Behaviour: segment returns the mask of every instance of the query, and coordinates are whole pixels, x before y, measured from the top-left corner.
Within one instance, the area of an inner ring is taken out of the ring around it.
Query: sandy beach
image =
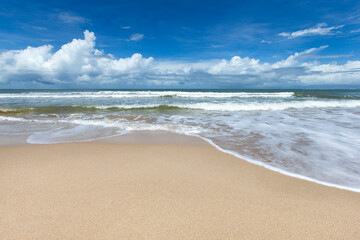
[[[360,239],[360,194],[353,192],[332,188],[282,175],[252,164],[220,151],[203,142],[184,139],[174,143],[170,141],[166,144],[159,142],[150,145],[146,140],[133,143],[112,142],[93,142],[40,145],[6,146],[0,148],[0,239]]]

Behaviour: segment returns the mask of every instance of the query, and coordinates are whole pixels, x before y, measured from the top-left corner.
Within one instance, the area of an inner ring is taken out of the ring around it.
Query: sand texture
[[[190,239],[360,239],[360,194],[328,187],[282,175],[251,164],[217,150],[211,146],[192,146],[188,145],[89,143],[10,146],[0,148],[0,239]]]

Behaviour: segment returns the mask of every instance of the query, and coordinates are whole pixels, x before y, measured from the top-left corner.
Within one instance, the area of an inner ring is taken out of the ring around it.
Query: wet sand
[[[286,176],[249,163],[220,151],[200,141],[190,140],[176,140],[176,144],[168,139],[164,142],[160,141],[150,144],[151,138],[135,144],[126,143],[94,142],[41,145],[9,146],[0,147],[0,239],[360,239],[360,193],[341,190]]]

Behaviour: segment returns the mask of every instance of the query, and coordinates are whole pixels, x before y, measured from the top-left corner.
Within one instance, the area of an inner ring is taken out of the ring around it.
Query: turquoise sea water
[[[82,141],[116,135],[138,130],[165,130],[203,137],[222,149],[269,168],[292,175],[331,185],[360,191],[360,90],[354,90],[149,90],[0,90],[0,135],[26,135],[28,142],[32,144]]]

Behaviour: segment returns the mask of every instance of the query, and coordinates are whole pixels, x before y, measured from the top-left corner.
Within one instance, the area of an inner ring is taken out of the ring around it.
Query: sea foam
[[[292,91],[221,91],[217,92],[211,91],[102,91],[46,91],[0,92],[0,135],[26,135],[28,143],[37,144],[84,141],[123,134],[138,130],[163,130],[202,137],[224,151],[286,174],[332,186],[342,187],[346,189],[360,189],[360,106],[360,91]]]

